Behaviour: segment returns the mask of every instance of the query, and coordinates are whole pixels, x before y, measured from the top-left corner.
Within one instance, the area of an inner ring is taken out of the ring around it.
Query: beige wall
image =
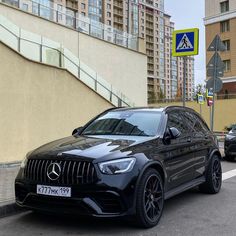
[[[224,2],[226,0],[205,0],[205,16],[208,17],[209,17],[220,14],[220,2]],[[229,10],[231,11],[236,9],[236,1],[234,0],[229,0]]]
[[[225,100],[217,100],[215,104],[215,116],[214,131],[223,131],[225,126],[227,126],[233,123],[236,123],[236,99],[227,99]],[[209,107],[205,104],[206,105],[202,105],[202,116],[210,127],[210,118]],[[195,102],[188,102],[187,101],[186,106],[191,108],[200,113],[200,105]],[[163,104],[154,104],[154,106],[166,106],[175,105],[182,106],[182,103],[165,103]],[[153,103],[152,105],[149,106],[153,106]]]
[[[22,159],[28,151],[50,141],[67,136],[71,135],[73,129],[84,124],[91,118],[108,108],[113,106],[86,86],[65,70],[29,61],[0,43],[0,53],[1,57],[0,70],[0,125],[1,129],[0,136],[0,143],[1,149],[0,158],[0,162],[10,162]]]
[[[6,17],[15,24],[24,29],[41,35],[48,38],[61,43],[73,53],[77,56],[79,56],[82,61],[95,71],[118,90],[119,90],[138,106],[147,105],[147,59],[146,55],[103,41],[75,31],[71,29],[35,16],[4,5],[0,3],[0,14]]]

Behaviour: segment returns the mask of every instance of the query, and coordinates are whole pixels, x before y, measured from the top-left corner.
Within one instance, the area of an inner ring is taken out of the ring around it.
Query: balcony
[[[124,1],[120,1],[114,0],[114,3],[113,1],[114,9],[116,7],[120,9],[123,9],[123,3],[122,2]]]
[[[114,9],[113,13],[115,13],[113,14],[119,17],[123,17],[123,11],[117,10]]]
[[[66,7],[70,9],[78,11],[78,2],[66,1]]]

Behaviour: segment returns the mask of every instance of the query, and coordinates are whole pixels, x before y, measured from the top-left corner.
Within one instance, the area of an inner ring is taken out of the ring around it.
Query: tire
[[[145,228],[149,228],[154,226],[157,225],[161,217],[163,211],[164,201],[164,194],[163,181],[160,175],[157,170],[153,169],[148,169],[143,175],[137,189],[136,208],[136,222],[139,227]]]
[[[214,155],[211,159],[206,174],[206,182],[200,185],[199,187],[200,191],[204,193],[215,194],[219,192],[221,188],[222,180],[222,172],[221,163],[219,157],[216,155]]]
[[[229,155],[225,155],[224,160],[231,162],[234,161],[234,156]]]

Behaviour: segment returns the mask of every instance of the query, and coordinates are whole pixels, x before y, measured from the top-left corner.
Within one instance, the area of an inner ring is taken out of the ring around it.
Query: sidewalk
[[[19,169],[20,165],[19,163],[13,163],[15,164],[7,165],[1,165],[0,163],[0,218],[15,212],[19,211],[15,203],[14,183],[15,178]]]

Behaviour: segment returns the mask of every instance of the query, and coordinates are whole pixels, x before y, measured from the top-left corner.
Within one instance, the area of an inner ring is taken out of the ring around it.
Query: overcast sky
[[[205,33],[204,24],[203,20],[205,12],[204,0],[165,0],[165,12],[173,17],[170,18],[175,24],[175,30],[189,28],[199,28],[200,32],[199,41],[200,39],[199,50],[199,55],[195,57],[195,86],[199,83],[204,83],[205,77]]]

